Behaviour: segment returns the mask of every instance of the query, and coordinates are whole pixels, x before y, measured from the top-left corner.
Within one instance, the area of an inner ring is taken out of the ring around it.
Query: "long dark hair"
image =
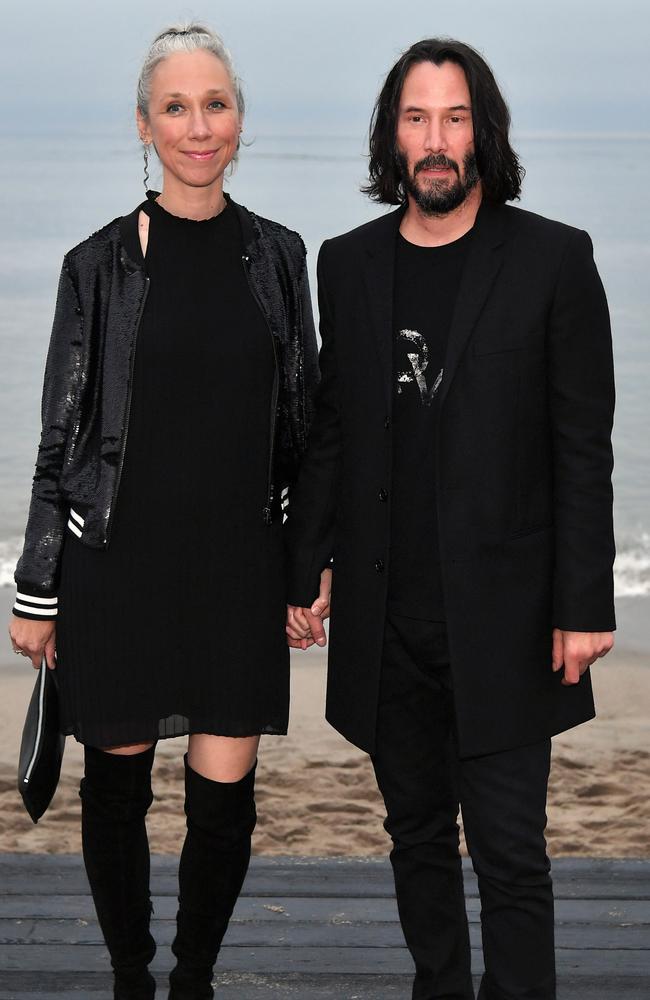
[[[500,203],[519,198],[525,171],[509,141],[510,113],[490,68],[480,54],[467,44],[449,38],[433,38],[419,41],[407,50],[389,72],[374,107],[370,128],[369,183],[361,189],[375,201],[395,205],[407,201],[396,151],[396,134],[397,114],[404,81],[411,68],[418,63],[429,61],[438,66],[450,61],[460,66],[465,73],[471,97],[476,162],[485,198]]]

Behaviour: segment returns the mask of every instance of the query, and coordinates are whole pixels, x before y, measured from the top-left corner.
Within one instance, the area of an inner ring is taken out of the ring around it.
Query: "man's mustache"
[[[442,168],[441,167],[452,169],[459,175],[459,168],[457,162],[447,157],[443,154],[432,155],[432,154],[416,163],[414,169],[414,175],[424,169]]]

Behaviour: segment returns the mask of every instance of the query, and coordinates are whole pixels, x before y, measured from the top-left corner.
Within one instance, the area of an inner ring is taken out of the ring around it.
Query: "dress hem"
[[[134,735],[130,733],[119,740],[93,738],[94,734],[72,726],[68,726],[60,730],[62,736],[72,736],[79,743],[85,746],[104,747],[112,747],[125,746],[142,743],[156,743],[162,740],[171,739],[200,734],[219,736],[230,738],[248,738],[256,736],[287,736],[287,727],[277,726],[254,727],[236,731],[224,731],[227,727],[219,727],[219,731],[215,731],[217,727],[188,727],[177,730],[162,733],[158,731],[154,733],[150,731],[146,734]]]

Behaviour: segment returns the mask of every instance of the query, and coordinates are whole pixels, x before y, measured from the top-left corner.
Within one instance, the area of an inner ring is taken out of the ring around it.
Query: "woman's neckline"
[[[229,201],[228,197],[224,195],[225,203],[216,214],[205,219],[198,220],[187,217],[177,215],[169,211],[161,205],[157,199],[160,197],[159,193],[155,191],[147,191],[147,197],[142,206],[142,210],[151,218],[153,215],[157,215],[160,219],[166,220],[173,224],[188,226],[203,226],[209,224],[214,223],[223,216],[227,212],[229,205]]]

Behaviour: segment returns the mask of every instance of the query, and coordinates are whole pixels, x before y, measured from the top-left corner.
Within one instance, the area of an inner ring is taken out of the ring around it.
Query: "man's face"
[[[462,67],[448,61],[439,66],[426,60],[412,67],[404,81],[398,110],[396,136],[397,155],[405,190],[425,215],[444,215],[461,205],[479,181],[474,152],[474,137],[469,88]]]

